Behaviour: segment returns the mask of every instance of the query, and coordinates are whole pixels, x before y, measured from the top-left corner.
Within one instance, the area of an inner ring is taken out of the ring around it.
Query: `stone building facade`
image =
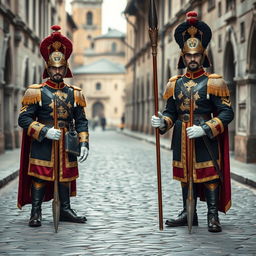
[[[84,65],[85,63],[85,52],[89,50],[94,48],[94,38],[102,34],[102,4],[103,0],[75,0],[71,2],[72,6],[72,15],[74,20],[78,27],[78,28],[74,34],[74,53],[73,51],[74,64],[75,66]]]
[[[115,29],[109,29],[107,33],[103,34],[101,30],[102,26],[102,0],[74,0],[72,3],[72,14],[78,28],[74,35],[74,73],[73,84],[80,86],[83,90],[87,103],[86,114],[91,124],[105,117],[108,127],[119,127],[124,111],[124,104],[125,74],[125,34]]]
[[[41,82],[44,65],[42,58],[39,51],[39,44],[42,38],[50,34],[50,25],[59,24],[67,30],[63,34],[73,33],[74,25],[70,20],[65,11],[65,1],[61,0],[42,1],[38,0],[24,0],[20,1],[12,0],[0,0],[0,154],[7,150],[16,148],[20,146],[20,137],[21,131],[18,126],[17,121],[22,97],[28,85]]]
[[[182,22],[186,19],[185,13],[192,10],[197,12],[200,19],[206,22],[212,29],[213,36],[208,48],[208,55],[212,63],[212,67],[208,71],[221,74],[227,82],[231,92],[231,99],[235,113],[235,118],[229,126],[230,140],[230,149],[235,153],[235,158],[243,162],[256,162],[255,147],[256,149],[256,115],[254,110],[256,99],[256,51],[254,46],[256,37],[256,0],[210,0],[206,1],[184,0],[177,1],[171,0],[155,0],[158,14],[159,33],[158,48],[158,69],[159,91],[160,109],[164,108],[164,102],[161,97],[168,79],[172,76],[179,74],[183,74],[185,70],[177,70],[177,64],[180,50],[174,39],[174,31],[178,24]],[[151,53],[151,47],[149,42],[147,18],[148,16],[148,1],[129,0],[124,11],[128,21],[127,36],[127,40],[134,50],[127,48],[127,86],[126,90],[127,94],[126,113],[128,125],[130,129],[153,133],[149,121],[153,111],[152,81],[153,81]]]
[[[87,100],[87,116],[90,120],[94,119],[106,118],[108,127],[118,127],[122,116],[124,112],[124,104],[125,100],[124,96],[125,82],[125,46],[123,42],[125,37],[124,34],[116,30],[109,29],[108,33],[105,34],[94,39],[95,43],[95,52],[91,51],[86,53],[86,65],[82,65],[74,70],[74,82],[82,88]]]

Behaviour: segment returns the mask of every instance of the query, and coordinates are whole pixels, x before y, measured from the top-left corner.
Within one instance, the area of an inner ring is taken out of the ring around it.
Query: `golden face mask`
[[[65,58],[65,56],[62,52],[58,51],[53,51],[55,52],[52,52],[47,63],[48,68],[49,67],[51,66],[56,67],[67,66],[67,62]]]

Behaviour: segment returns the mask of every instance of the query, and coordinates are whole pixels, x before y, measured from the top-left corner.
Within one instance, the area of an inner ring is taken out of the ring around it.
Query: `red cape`
[[[223,182],[221,185],[220,196],[219,211],[226,213],[230,208],[231,206],[231,186],[230,165],[229,144],[229,136],[228,129],[226,126],[223,133],[219,135],[219,139],[221,154],[222,158],[221,161],[221,166],[220,168],[223,174]]]
[[[32,177],[28,175],[29,161],[30,147],[31,141],[31,137],[27,135],[27,130],[23,130],[22,141],[20,160],[19,180],[18,191],[18,200],[17,204],[20,209],[25,205],[27,204],[31,204],[32,202],[31,195],[31,191]],[[46,191],[44,199],[44,201],[48,201],[52,199],[53,197],[53,182],[46,182]],[[76,182],[75,180],[71,182],[71,195],[76,195]]]
[[[223,175],[223,182],[221,183],[219,199],[219,211],[225,213],[230,209],[231,205],[231,187],[230,166],[229,145],[229,140],[228,127],[224,128],[224,132],[222,134],[218,135],[218,139],[220,147],[221,160],[221,164],[220,169]],[[198,192],[200,199],[201,200],[205,201],[204,189],[203,184],[200,184],[198,188]]]

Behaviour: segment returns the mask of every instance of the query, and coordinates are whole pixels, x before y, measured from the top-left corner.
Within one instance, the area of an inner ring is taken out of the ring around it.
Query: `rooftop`
[[[107,33],[96,37],[94,39],[110,38],[124,38],[125,36],[125,34],[118,30],[117,29],[113,29],[109,28]]]
[[[123,74],[126,72],[125,69],[124,65],[117,63],[111,61],[107,59],[101,59],[88,65],[80,66],[73,70],[74,75],[85,74]]]

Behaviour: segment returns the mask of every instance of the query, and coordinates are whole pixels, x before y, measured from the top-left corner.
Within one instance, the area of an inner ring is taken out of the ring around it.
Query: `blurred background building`
[[[115,29],[109,28],[108,33],[102,34],[102,0],[74,0],[72,3],[72,14],[78,28],[74,33],[74,66],[77,67],[73,70],[74,76],[73,83],[82,88],[87,101],[86,115],[93,127],[97,123],[99,126],[101,120],[105,119],[108,127],[118,127],[121,122],[121,117],[124,111],[124,106],[125,72],[125,34]]]
[[[160,109],[164,108],[162,97],[166,83],[171,76],[184,73],[184,70],[177,70],[177,64],[180,50],[173,37],[174,31],[177,25],[186,19],[186,12],[193,10],[198,12],[199,18],[206,22],[211,27],[213,35],[211,42],[208,47],[208,55],[212,63],[212,67],[208,71],[223,75],[231,91],[231,99],[235,113],[235,118],[229,126],[230,148],[234,153],[236,159],[245,162],[256,162],[256,114],[254,110],[256,99],[256,50],[255,46],[256,34],[256,0],[210,0],[206,1],[184,0],[156,0],[159,27],[158,68],[159,90]],[[126,125],[132,130],[149,133],[153,133],[149,120],[154,111],[153,92],[153,79],[151,53],[151,48],[148,35],[148,0],[129,0],[124,11],[127,19],[127,41],[132,47],[127,49],[127,55],[126,100]]]

